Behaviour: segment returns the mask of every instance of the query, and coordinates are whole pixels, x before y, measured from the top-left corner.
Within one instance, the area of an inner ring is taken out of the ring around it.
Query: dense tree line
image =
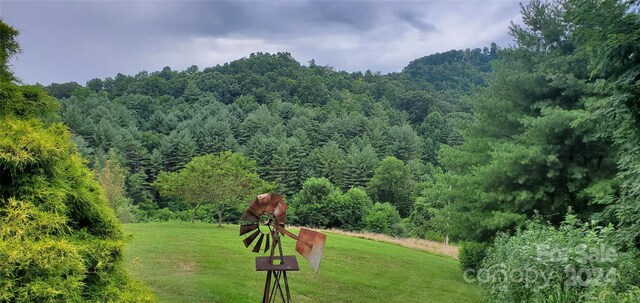
[[[377,202],[389,202],[406,218],[411,212],[417,184],[429,180],[434,166],[438,165],[436,155],[441,145],[456,145],[461,143],[461,132],[470,124],[472,117],[465,99],[474,87],[481,85],[490,68],[488,63],[497,57],[495,46],[491,49],[452,51],[415,60],[401,73],[382,75],[369,72],[347,73],[316,65],[303,66],[287,53],[268,54],[260,53],[226,64],[200,70],[195,65],[179,73],[168,68],[152,73],[142,72],[134,76],[118,75],[114,78],[90,80],[84,88],[74,83],[49,85],[45,89],[62,99],[61,118],[75,134],[73,139],[93,166],[99,166],[112,153],[126,169],[126,195],[140,211],[153,213],[157,209],[168,208],[173,211],[183,211],[185,206],[159,194],[151,185],[161,173],[179,171],[194,157],[226,151],[239,152],[252,159],[261,178],[275,185],[278,192],[290,198],[300,191],[305,180],[312,178],[325,178],[344,193],[353,188],[366,188],[369,195]],[[231,211],[228,219],[238,212]]]

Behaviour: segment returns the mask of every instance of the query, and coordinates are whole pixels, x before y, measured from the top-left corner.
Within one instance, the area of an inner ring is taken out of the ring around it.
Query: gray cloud
[[[432,24],[426,22],[420,19],[420,16],[418,15],[414,12],[405,11],[403,12],[398,12],[397,16],[401,19],[405,21],[412,26],[418,30],[426,32],[433,31],[437,30],[437,28]]]
[[[194,64],[204,67],[219,64],[246,56],[255,51],[289,51],[302,63],[314,58],[320,64],[351,71],[368,69],[381,72],[399,71],[411,60],[432,53],[451,49],[481,47],[494,41],[504,45],[510,41],[507,32],[509,21],[519,19],[517,2],[483,1],[184,1],[21,1],[5,0],[0,3],[0,17],[21,31],[20,41],[25,52],[14,61],[15,72],[27,83],[42,83],[76,81],[83,84],[91,78],[113,76],[117,73],[134,74],[143,70],[156,71],[166,65],[179,70]]]

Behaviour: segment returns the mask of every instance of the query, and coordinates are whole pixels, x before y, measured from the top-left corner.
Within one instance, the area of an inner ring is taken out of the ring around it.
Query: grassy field
[[[255,271],[255,254],[243,246],[237,225],[226,225],[219,229],[216,225],[198,223],[147,223],[125,225],[125,231],[133,235],[125,250],[127,268],[133,276],[146,282],[156,294],[159,302],[260,302],[265,273]],[[315,274],[306,261],[299,255],[300,272],[291,272],[289,280],[294,302],[479,302],[477,288],[473,285],[465,283],[455,260],[391,244],[333,234],[328,234],[325,252],[319,274]],[[295,254],[295,242],[288,238],[283,241],[285,254]]]

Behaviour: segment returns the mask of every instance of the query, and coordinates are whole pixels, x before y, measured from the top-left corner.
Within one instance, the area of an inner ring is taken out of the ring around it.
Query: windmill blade
[[[254,202],[249,205],[249,209],[258,217],[259,217],[266,213],[265,212],[261,205],[255,200],[254,201]]]
[[[247,208],[243,213],[240,220],[242,221],[251,222],[258,222],[260,217],[261,216],[256,215],[254,212],[251,208]]]
[[[275,194],[271,194],[270,203],[270,207],[275,217],[277,209],[280,205],[280,207],[284,206],[285,207],[284,209],[285,211],[287,206],[286,204],[280,195]]]
[[[260,230],[258,229],[252,234],[248,237],[243,240],[245,247],[249,247],[251,244],[259,234],[261,234]]]
[[[255,253],[259,253],[259,252],[261,248],[262,242],[264,238],[264,234],[261,234],[253,250],[251,250]]]
[[[281,200],[275,208],[273,214],[277,222],[282,224],[286,223],[286,212],[288,208],[288,205],[282,201]]]
[[[258,228],[258,224],[257,223],[255,224],[246,224],[240,225],[240,233],[239,235],[241,236],[249,232],[257,229]]]
[[[324,250],[326,239],[326,235],[309,229],[301,228],[298,236],[298,240],[296,244],[296,251],[302,255],[310,264],[316,273],[318,273],[320,264]]]
[[[263,252],[264,253],[269,250],[270,246],[270,235],[268,234],[267,233],[266,242],[265,248]]]
[[[278,224],[282,226],[284,226],[284,225],[287,221],[286,216],[287,215],[283,213],[281,216],[275,217],[275,219],[277,223]]]
[[[264,213],[273,213],[275,206],[276,205],[272,205],[272,194],[270,193],[265,193],[267,194],[262,194],[257,196],[257,201]]]

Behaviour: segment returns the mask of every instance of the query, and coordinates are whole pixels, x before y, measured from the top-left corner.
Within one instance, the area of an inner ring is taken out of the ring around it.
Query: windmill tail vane
[[[298,236],[295,235],[276,224],[276,229],[281,233],[290,237],[297,241],[295,250],[309,262],[315,273],[318,273],[321,259],[323,254],[326,240],[326,235],[309,229],[301,228]]]

